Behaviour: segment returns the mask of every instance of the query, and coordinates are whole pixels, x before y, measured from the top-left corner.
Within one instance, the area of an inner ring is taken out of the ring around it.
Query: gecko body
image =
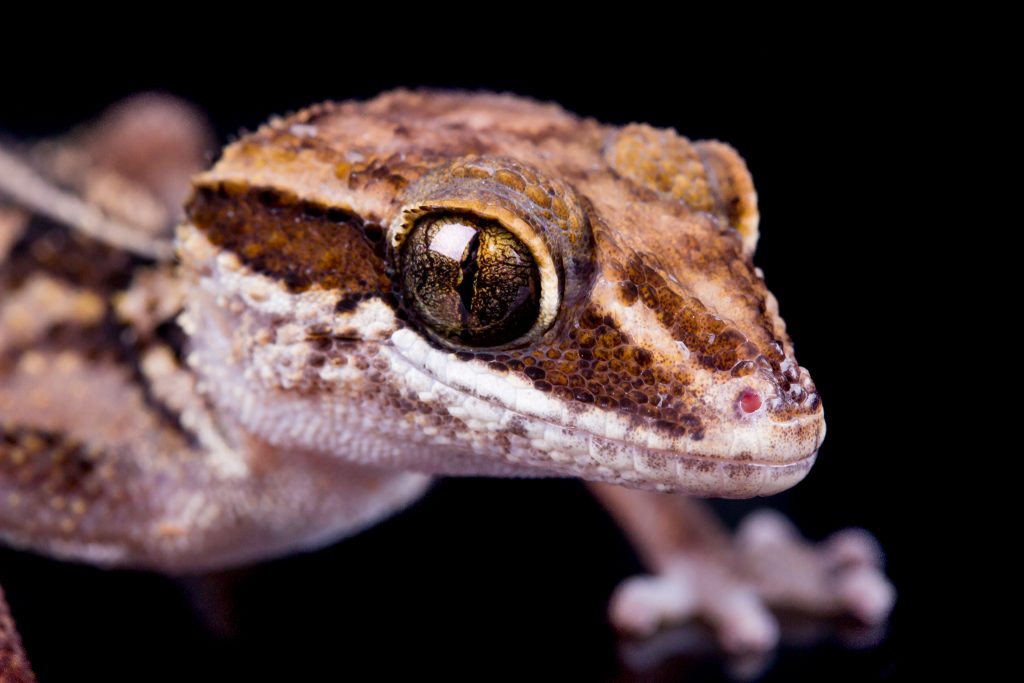
[[[681,495],[738,497],[769,495],[800,482],[812,465],[826,430],[821,401],[807,371],[798,365],[778,307],[753,259],[759,234],[756,194],[744,161],[730,146],[640,124],[617,127],[574,116],[559,107],[505,95],[396,91],[368,101],[321,104],[270,122],[228,146],[213,167],[198,174],[204,132],[178,103],[138,102],[72,143],[41,149],[35,163],[67,190],[69,211],[27,174],[1,188],[25,209],[8,208],[0,233],[0,531],[9,543],[68,558],[169,571],[210,570],[324,544],[363,528],[418,498],[434,475],[567,476],[585,478],[622,523],[662,584],[625,584],[613,600],[612,620],[624,629],[648,633],[661,621],[704,612],[733,649],[768,647],[777,635],[763,603],[799,603],[814,612],[851,611],[877,621],[892,601],[870,542],[859,539],[854,564],[876,577],[870,589],[848,590],[829,583],[824,559],[806,560],[818,583],[771,591],[739,564],[724,535],[707,529],[707,516]],[[731,600],[675,604],[664,586],[690,585],[725,560]],[[747,546],[790,538],[779,521],[763,520]],[[167,258],[174,223],[176,264]]]

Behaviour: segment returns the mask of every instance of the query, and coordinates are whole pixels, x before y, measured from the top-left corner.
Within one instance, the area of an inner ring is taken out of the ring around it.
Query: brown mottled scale
[[[0,207],[0,533],[7,542],[64,557],[173,571],[227,566],[322,544],[370,524],[420,496],[432,474],[573,475],[624,486],[712,495],[750,496],[785,489],[807,473],[824,433],[822,410],[810,376],[797,365],[777,307],[752,259],[758,236],[756,198],[747,168],[733,148],[638,124],[610,127],[551,105],[504,95],[395,91],[365,102],[324,103],[271,122],[227,147],[214,167],[195,176],[176,243],[180,267],[166,257],[185,178],[199,168],[206,131],[176,103],[142,100],[68,139],[41,145],[22,163],[0,148],[0,193],[13,199]],[[649,522],[687,526],[669,496],[597,489],[651,558],[676,558],[688,533],[652,534]],[[19,650],[0,611],[0,658],[19,657]]]
[[[507,96],[395,91],[370,101],[320,105],[272,122],[228,147],[215,167],[195,178],[187,216],[216,248],[293,293],[321,292],[331,298],[339,321],[374,299],[396,310],[397,320],[461,363],[479,363],[497,378],[517,378],[574,410],[596,408],[668,436],[698,442],[725,417],[704,399],[710,384],[755,375],[770,382],[777,395],[764,397],[774,421],[821,411],[807,373],[797,370],[781,321],[751,257],[757,236],[755,199],[746,166],[731,148],[715,142],[691,143],[674,132],[634,124],[620,129],[577,117],[558,107]],[[246,541],[259,525],[239,531],[220,496],[254,496],[269,518],[276,503],[257,479],[258,495],[216,475],[220,455],[290,481],[326,465],[333,473],[319,485],[341,488],[360,477],[335,462],[298,467],[304,456],[319,464],[323,455],[294,456],[288,473],[267,466],[278,458],[273,447],[217,412],[216,387],[203,387],[186,360],[190,349],[176,319],[187,293],[173,268],[128,250],[117,234],[87,233],[7,205],[0,217],[0,427],[0,520],[10,541],[92,559],[163,567],[218,564],[235,555],[279,553],[274,542],[261,550]],[[401,235],[421,214],[462,210],[512,227],[539,260],[544,293],[539,305],[542,321],[522,339],[482,349],[452,343],[424,327],[401,288]],[[183,177],[200,166],[205,133],[179,103],[145,98],[119,108],[99,125],[37,148],[32,158],[61,187],[158,241],[168,229],[148,223],[154,215],[173,216]],[[382,360],[356,351],[359,330],[311,328],[304,333],[312,349],[308,372],[347,363],[377,378]],[[417,412],[445,428],[457,429],[444,404],[422,403],[406,387],[380,386],[382,418],[398,422]],[[174,536],[191,521],[180,521],[174,496],[203,490],[218,528],[178,549]],[[314,506],[291,521],[298,528],[327,513]],[[514,419],[497,443],[518,439],[523,427]],[[126,528],[121,520],[134,516],[140,523]],[[117,153],[127,144],[137,155]],[[234,550],[209,550],[221,542]]]
[[[535,227],[555,259],[564,289],[555,323],[534,343],[478,354],[494,368],[520,374],[560,399],[627,413],[674,433],[701,438],[703,422],[716,419],[715,410],[702,405],[702,386],[689,391],[695,368],[728,377],[767,374],[779,390],[767,399],[778,418],[820,411],[812,383],[796,369],[790,344],[763,279],[751,259],[757,239],[756,195],[744,162],[730,146],[712,141],[692,143],[675,132],[638,124],[617,128],[578,118],[557,107],[509,97],[399,92],[364,103],[323,104],[277,121],[230,147],[215,168],[201,177],[189,214],[215,243],[231,247],[245,263],[278,277],[292,277],[266,258],[303,263],[306,279],[291,284],[340,290],[342,300],[391,294],[401,301],[400,285],[392,281],[376,240],[404,204],[437,210],[452,207],[502,219],[521,218]],[[641,302],[659,333],[643,340],[620,324],[613,308]],[[285,215],[308,216],[280,222],[288,230],[309,232],[314,238],[290,241],[258,225]],[[246,231],[224,228],[239,216],[226,196],[239,197],[255,218]],[[617,300],[593,298],[596,282],[613,283]],[[320,230],[331,230],[326,215],[334,211],[334,246],[325,248]]]
[[[162,471],[179,484],[199,480],[188,472],[200,455],[174,410],[156,397],[142,367],[144,357],[159,350],[171,355],[182,353],[182,338],[172,323],[182,304],[170,265],[158,262],[144,245],[166,244],[179,217],[189,175],[202,168],[212,137],[204,120],[192,107],[166,96],[144,95],[117,104],[97,123],[23,150],[26,162],[12,167],[4,149],[4,182],[0,184],[0,530],[9,542],[43,548],[63,556],[74,546],[98,549],[77,554],[100,562],[106,559],[98,547],[111,544],[139,549],[146,544],[127,521],[159,507],[159,488],[150,485],[134,486],[139,472],[154,481]],[[0,593],[0,681],[35,681]],[[126,228],[138,238],[129,240],[141,253],[118,241]]]
[[[100,544],[116,536],[118,544],[135,545],[121,524],[111,523],[131,510],[153,509],[156,489],[132,486],[136,473],[163,471],[179,482],[193,480],[190,462],[200,458],[193,437],[182,427],[177,410],[158,397],[145,366],[146,358],[181,356],[183,339],[173,322],[182,304],[171,266],[127,250],[114,239],[105,239],[39,214],[8,208],[7,221],[0,221],[0,506],[8,537],[23,544],[38,536],[49,545]],[[200,115],[174,98],[146,95],[118,104],[97,124],[35,146],[28,157],[43,176],[83,207],[96,209],[154,241],[166,240],[181,214],[178,204],[187,190],[187,177],[201,168],[211,137]]]

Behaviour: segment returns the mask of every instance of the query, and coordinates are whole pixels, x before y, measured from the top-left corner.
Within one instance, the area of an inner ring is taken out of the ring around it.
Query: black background
[[[550,35],[520,52],[482,39],[450,45],[334,44],[315,52],[301,41],[287,47],[255,38],[234,50],[212,53],[200,49],[218,36],[96,54],[81,45],[49,67],[16,68],[4,76],[0,133],[26,137],[55,133],[96,114],[107,104],[141,89],[161,89],[189,98],[208,112],[224,141],[267,118],[321,99],[364,98],[396,85],[501,89],[560,103],[573,111],[616,124],[635,120],[675,128],[688,137],[728,140],[745,157],[756,181],[762,218],[757,261],[778,299],[801,364],[809,368],[823,397],[829,432],[814,470],[797,488],[765,502],[784,508],[808,536],[817,540],[846,525],[866,526],[880,538],[900,597],[886,636],[877,647],[850,649],[831,637],[810,648],[783,647],[765,680],[870,680],[894,678],[901,670],[901,652],[917,617],[908,566],[907,497],[916,454],[893,395],[908,391],[893,382],[893,333],[904,313],[904,258],[891,237],[906,228],[905,136],[913,128],[900,103],[915,79],[913,63],[869,67],[873,36],[764,47],[740,57],[728,41],[692,51],[683,37],[651,47],[589,44],[550,54]],[[676,657],[657,669],[632,673],[619,662],[619,646],[603,615],[608,596],[616,583],[640,567],[609,518],[577,482],[462,479],[439,482],[421,502],[374,529],[319,552],[263,564],[210,582],[180,582],[154,575],[74,566],[7,550],[0,551],[0,577],[41,680],[237,680],[353,680],[440,676],[486,680],[517,677],[545,680],[716,680],[728,676],[728,664],[713,657]],[[219,627],[192,606],[219,601],[230,614]],[[720,504],[730,524],[765,501]],[[383,56],[400,48],[405,58],[389,65]]]

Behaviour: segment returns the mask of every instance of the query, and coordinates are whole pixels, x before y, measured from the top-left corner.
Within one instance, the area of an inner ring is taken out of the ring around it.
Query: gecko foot
[[[873,536],[863,529],[841,530],[817,545],[804,541],[794,526],[781,514],[772,510],[760,510],[748,516],[737,531],[734,543],[745,575],[765,602],[773,608],[789,609],[820,616],[853,616],[868,625],[876,625],[885,621],[891,611],[896,597],[895,590],[883,572],[883,556],[880,546]]]
[[[734,653],[770,650],[778,643],[779,634],[777,622],[762,602],[753,586],[737,577],[727,563],[712,557],[685,557],[681,556],[660,574],[631,577],[618,586],[611,599],[610,616],[612,623],[621,630],[637,636],[651,636],[664,624],[680,622],[697,617],[705,618],[716,632],[723,649]]]
[[[764,510],[753,513],[743,522],[727,552],[708,548],[680,550],[656,575],[639,575],[626,580],[615,590],[610,603],[610,619],[616,627],[635,636],[650,636],[664,625],[700,617],[711,626],[724,650],[731,653],[761,652],[775,648],[779,639],[779,626],[770,609],[781,609],[821,616],[851,615],[872,626],[886,620],[895,599],[894,589],[881,570],[882,553],[875,539],[864,530],[843,530],[816,546],[802,539],[790,522],[777,512]]]

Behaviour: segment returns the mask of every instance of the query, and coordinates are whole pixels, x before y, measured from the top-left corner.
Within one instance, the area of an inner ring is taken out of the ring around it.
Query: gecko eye
[[[515,341],[528,333],[539,318],[541,299],[541,275],[535,259],[526,245],[497,221],[462,213],[427,214],[417,221],[401,245],[400,262],[402,284],[408,303],[420,319],[436,334],[454,343],[477,347],[501,346]]]
[[[585,298],[593,279],[593,236],[584,207],[572,188],[516,160],[506,158],[466,156],[439,165],[405,188],[400,208],[390,221],[386,241],[389,262],[405,309],[434,341],[453,349],[501,349],[525,346],[541,338],[553,327],[566,302],[573,306]]]

